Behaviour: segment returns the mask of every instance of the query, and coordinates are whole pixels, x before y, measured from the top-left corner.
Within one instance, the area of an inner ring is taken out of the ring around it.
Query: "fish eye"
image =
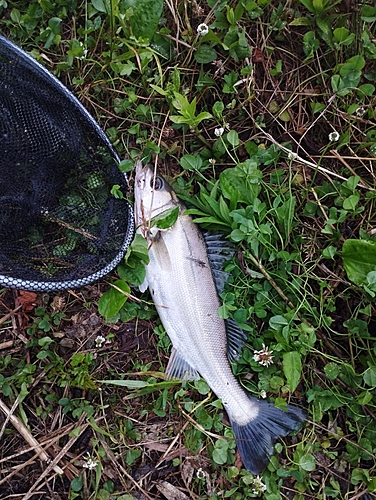
[[[152,178],[150,185],[152,189],[153,188],[156,190],[160,190],[162,189],[164,185],[164,181],[163,181],[162,177],[158,176],[155,178],[155,182]]]

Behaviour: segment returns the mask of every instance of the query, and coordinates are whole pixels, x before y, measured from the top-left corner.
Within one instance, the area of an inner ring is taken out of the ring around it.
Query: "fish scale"
[[[273,445],[276,439],[298,429],[305,418],[304,411],[288,404],[286,411],[282,411],[269,402],[251,397],[242,387],[232,372],[228,356],[234,358],[240,351],[244,334],[233,322],[229,329],[217,313],[221,304],[218,295],[205,241],[201,233],[189,215],[184,215],[185,208],[167,182],[160,176],[154,177],[154,173],[150,166],[144,166],[139,162],[136,167],[135,190],[135,211],[137,228],[149,241],[149,262],[146,268],[146,278],[139,290],[144,291],[148,287],[163,325],[174,347],[165,373],[169,378],[196,379],[202,377],[222,402],[230,420],[244,465],[254,474],[261,472],[266,465],[273,451]],[[159,229],[152,225],[152,219],[179,205],[179,216],[169,229]]]

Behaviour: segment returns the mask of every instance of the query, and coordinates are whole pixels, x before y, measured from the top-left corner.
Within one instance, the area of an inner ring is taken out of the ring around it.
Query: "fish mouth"
[[[146,165],[145,167],[144,167],[141,161],[137,161],[135,167],[136,165],[136,169],[135,182],[137,183],[138,187],[141,187],[141,184],[144,184],[145,180]]]
[[[145,165],[144,167],[141,161],[137,161],[135,165],[136,168],[135,173],[135,186],[136,188],[137,186],[138,190],[144,190],[147,184],[148,174],[152,171],[150,165]]]

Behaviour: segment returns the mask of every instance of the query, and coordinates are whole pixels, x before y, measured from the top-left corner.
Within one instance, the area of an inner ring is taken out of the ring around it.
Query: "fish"
[[[228,324],[218,316],[218,309],[221,305],[211,262],[210,247],[218,254],[218,246],[212,242],[207,245],[202,233],[189,214],[185,214],[186,208],[165,179],[159,174],[155,175],[152,166],[137,162],[134,189],[136,230],[147,239],[149,262],[146,267],[146,277],[140,288],[141,293],[148,288],[162,323],[172,343],[172,351],[165,373],[169,379],[196,380],[202,377],[221,401],[230,421],[243,464],[248,471],[258,475],[266,467],[272,454],[275,440],[301,428],[306,414],[298,407],[288,404],[285,412],[267,401],[253,397],[242,387],[232,371],[231,362],[239,358],[245,339],[245,333],[232,320]],[[175,211],[177,215],[176,221],[169,228],[161,228],[154,222]]]

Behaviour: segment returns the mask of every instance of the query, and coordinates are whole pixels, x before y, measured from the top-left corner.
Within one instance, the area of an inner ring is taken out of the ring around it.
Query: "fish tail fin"
[[[261,401],[250,398],[258,407],[258,416],[242,426],[229,416],[236,440],[237,445],[244,465],[248,470],[254,474],[259,474],[266,467],[273,452],[273,446],[276,440],[300,428],[305,419],[305,413],[299,408],[294,406],[288,405],[286,411],[281,410],[270,403],[266,401]]]

